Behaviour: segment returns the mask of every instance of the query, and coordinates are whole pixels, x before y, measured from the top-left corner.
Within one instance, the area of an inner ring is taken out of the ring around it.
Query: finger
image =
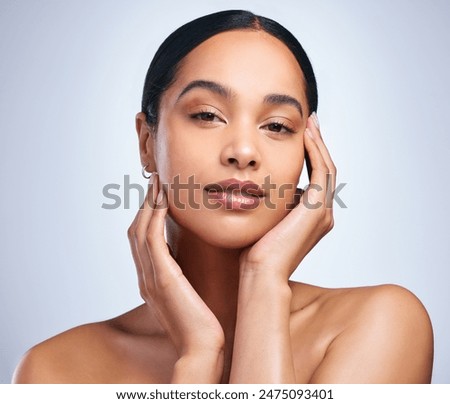
[[[307,207],[316,208],[322,206],[326,200],[327,181],[329,173],[329,169],[314,138],[313,140],[314,135],[308,126],[305,131],[304,141],[306,152],[310,158],[311,170],[310,183],[303,194],[300,203],[303,203]]]
[[[141,211],[144,207],[145,199],[143,203],[140,207],[133,221],[129,227],[127,233],[129,241],[131,251],[134,262],[136,267],[138,279],[139,288],[141,291],[145,288],[145,284],[143,280],[143,274],[142,276],[143,266],[139,254],[137,246],[137,224],[139,219],[141,215]]]
[[[328,168],[329,172],[331,176],[331,182],[330,180],[331,189],[328,190],[331,192],[335,191],[336,183],[337,169],[332,159],[328,149],[325,144],[321,135],[320,129],[316,120],[311,115],[308,120],[307,126],[313,134],[317,145],[319,149]]]
[[[166,242],[164,233],[165,223],[165,219],[168,209],[167,195],[162,184],[160,184],[159,191],[156,202],[156,205],[149,223],[146,239],[146,245],[150,258],[152,262],[154,271],[155,283],[158,287],[164,287],[172,283],[174,279],[182,275],[182,271],[172,256]]]
[[[134,247],[137,256],[140,263],[140,267],[138,271],[138,275],[140,279],[141,286],[144,286],[148,291],[152,291],[154,288],[154,274],[153,265],[146,246],[146,236],[155,205],[155,190],[158,186],[158,177],[156,173],[153,173],[149,183],[149,188],[145,200],[136,217],[134,236]]]
[[[129,228],[128,231],[128,237],[131,251],[134,263],[135,263],[138,280],[139,287],[140,291],[145,285],[143,281],[142,270],[142,264],[137,250],[135,238],[136,220],[137,216],[136,216]]]

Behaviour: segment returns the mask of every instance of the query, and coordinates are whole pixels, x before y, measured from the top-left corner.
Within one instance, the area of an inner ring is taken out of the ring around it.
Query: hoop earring
[[[152,173],[149,173],[151,174],[147,176],[146,173],[146,168],[147,168],[149,164],[148,164],[144,166],[143,165],[141,172],[142,176],[146,179],[150,179],[152,175]]]

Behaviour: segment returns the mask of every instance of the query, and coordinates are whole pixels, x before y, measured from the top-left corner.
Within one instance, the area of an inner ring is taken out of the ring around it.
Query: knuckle
[[[322,205],[320,209],[316,209],[314,213],[316,225],[320,232],[327,232],[330,226],[331,224],[332,226],[333,220],[332,215],[329,214],[328,209],[327,209],[323,206]]]
[[[132,224],[127,230],[127,235],[130,240],[134,239],[136,234],[136,229],[134,224]]]
[[[333,217],[331,217],[330,221],[329,219],[328,231],[331,231],[334,227],[335,222]]]
[[[319,162],[317,165],[316,170],[320,172],[327,173],[329,172],[329,169],[325,162]]]
[[[140,289],[140,294],[141,298],[145,301],[149,300],[148,299],[147,293],[142,289]]]
[[[136,230],[135,235],[135,239],[138,245],[139,246],[141,246],[144,242],[145,244],[145,238],[143,236],[142,232],[137,232]]]
[[[154,238],[150,232],[148,232],[145,236],[145,243],[148,245],[146,246],[152,247],[154,244]]]
[[[170,288],[173,284],[173,280],[166,276],[160,276],[162,275],[155,277],[155,287],[160,291],[164,293],[166,293]]]
[[[337,172],[336,167],[335,168],[332,164],[331,166],[328,166],[328,173],[333,176],[335,176]]]
[[[145,233],[145,228],[141,225],[136,225],[134,229],[134,234],[133,236],[134,238],[140,246],[143,243],[141,242],[145,242],[145,237],[144,239]]]

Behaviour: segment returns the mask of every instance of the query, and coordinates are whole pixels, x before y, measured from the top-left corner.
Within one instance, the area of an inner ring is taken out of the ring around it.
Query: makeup
[[[261,200],[265,195],[264,191],[255,183],[251,181],[241,181],[234,178],[230,178],[216,183],[209,184],[205,186],[205,190],[208,194],[209,201],[216,201],[224,206],[226,210],[245,210],[254,209],[259,206]]]

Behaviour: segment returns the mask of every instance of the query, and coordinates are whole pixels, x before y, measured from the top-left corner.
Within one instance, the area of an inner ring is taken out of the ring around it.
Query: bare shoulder
[[[71,329],[46,340],[38,344],[25,353],[15,371],[13,378],[13,383],[148,383],[159,382],[167,377],[164,373],[164,366],[159,366],[161,362],[166,363],[171,354],[165,336],[160,333],[156,327],[136,328],[132,326],[134,320],[142,315],[141,310],[138,308],[128,313],[110,320],[82,325]],[[146,323],[137,320],[137,324]]]
[[[303,290],[311,290],[318,295],[314,300],[316,320],[328,325],[326,329],[327,341],[323,356],[311,377],[310,382],[327,383],[428,383],[431,379],[433,356],[433,334],[431,322],[427,312],[420,300],[411,291],[396,285],[383,285],[357,288],[325,289],[307,285],[294,288],[298,294]]]
[[[111,361],[111,351],[107,345],[112,342],[110,337],[111,331],[107,325],[102,323],[93,323],[76,327],[50,338],[38,344],[27,351],[16,368],[13,379],[13,383],[83,383],[95,379],[95,369],[104,366],[98,362]]]

